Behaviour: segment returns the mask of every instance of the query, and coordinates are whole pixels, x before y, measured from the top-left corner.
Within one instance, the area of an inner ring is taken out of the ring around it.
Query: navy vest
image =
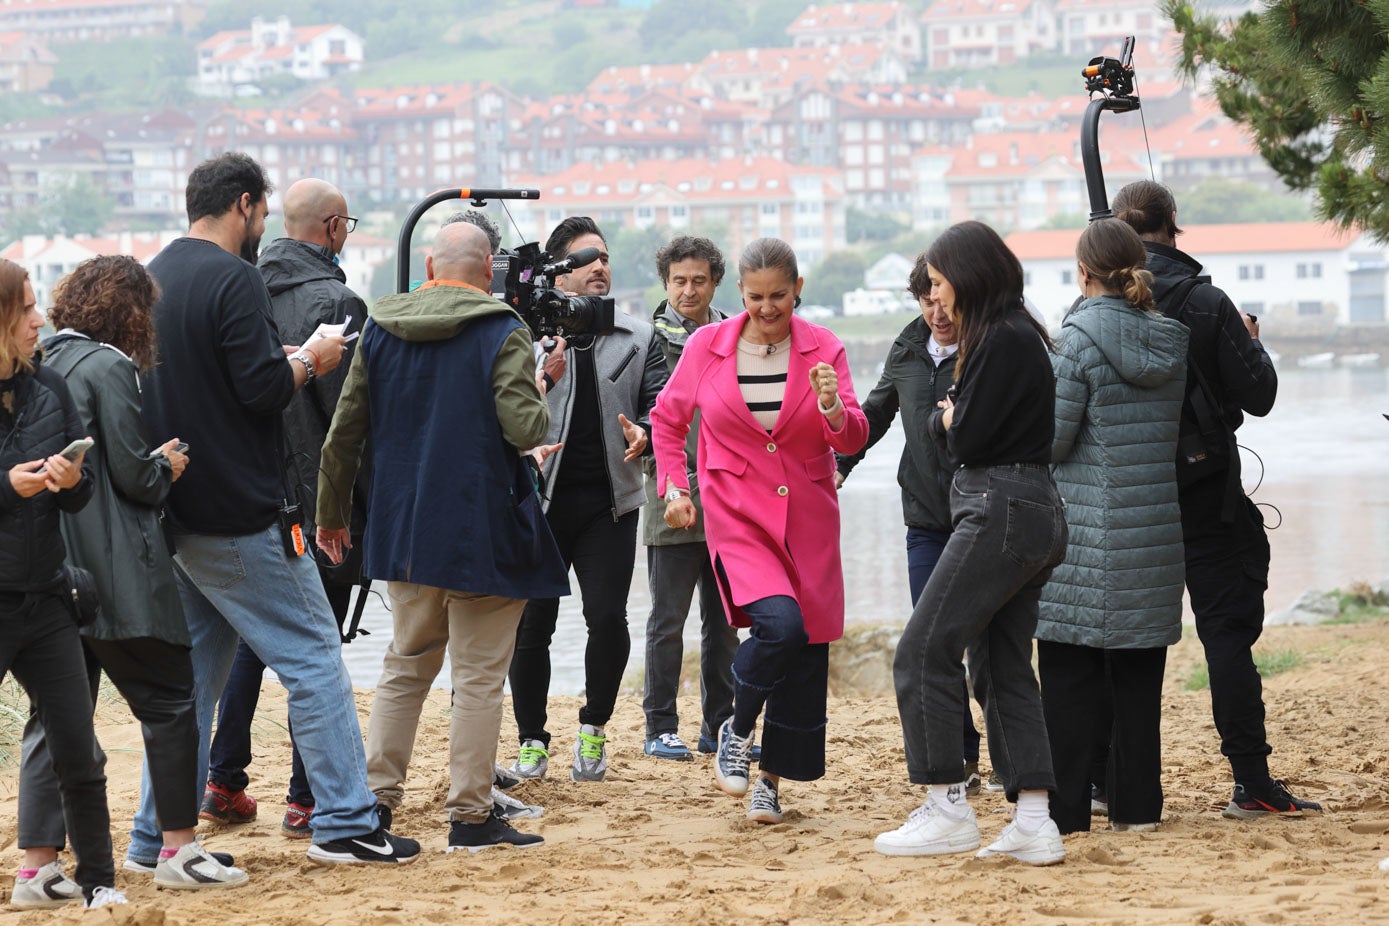
[[[504,440],[493,397],[492,374],[495,358],[508,335],[522,324],[509,312],[479,317],[453,338],[430,341],[403,341],[369,320],[362,337],[370,406],[373,470],[369,517],[364,544],[364,570],[373,579],[408,582],[475,594],[523,599],[555,597],[569,594],[567,573],[545,518],[528,469],[515,448]]]

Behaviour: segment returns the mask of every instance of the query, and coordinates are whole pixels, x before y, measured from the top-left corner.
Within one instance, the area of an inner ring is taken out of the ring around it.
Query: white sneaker
[[[507,821],[538,818],[543,815],[544,807],[536,805],[531,805],[511,796],[496,786],[491,789],[491,795],[493,800],[494,812]]]
[[[57,908],[82,898],[81,888],[65,875],[61,861],[56,859],[38,868],[32,878],[16,877],[10,896],[10,903],[13,907],[28,909]]]
[[[946,854],[969,851],[980,847],[980,836],[974,808],[967,806],[965,816],[957,818],[946,813],[928,798],[926,802],[911,813],[907,821],[896,830],[881,834],[875,840],[874,847],[879,853],[891,856],[912,856]]]
[[[235,887],[249,882],[249,875],[241,869],[223,865],[209,853],[196,840],[179,848],[175,855],[160,859],[155,869],[154,880],[156,886],[173,889],[186,890],[210,889]]]
[[[976,857],[983,858],[1001,855],[1010,856],[1028,864],[1042,866],[1060,863],[1065,859],[1065,853],[1061,836],[1055,822],[1049,818],[1037,832],[1029,834],[1020,829],[1016,821],[1008,824],[995,842],[980,851]]]
[[[544,742],[536,739],[522,741],[520,748],[518,758],[509,771],[513,774],[524,779],[543,779],[548,769],[549,754]]]
[[[110,886],[100,886],[95,889],[91,898],[85,904],[86,909],[93,909],[112,905],[127,904],[127,898],[123,893]]]

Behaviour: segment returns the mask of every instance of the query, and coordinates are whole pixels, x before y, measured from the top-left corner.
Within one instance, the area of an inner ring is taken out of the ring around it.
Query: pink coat
[[[737,628],[751,626],[740,606],[771,595],[791,596],[800,604],[811,643],[831,642],[843,636],[844,588],[839,545],[840,525],[833,450],[853,455],[867,442],[868,423],[856,400],[843,346],[831,331],[793,316],[787,388],[779,418],[770,435],[751,415],[737,381],[737,340],[748,317],[745,312],[723,322],[702,327],[688,341],[679,362],[650,415],[658,485],[662,494],[668,483],[688,489],[684,443],[695,409],[700,411],[697,466],[710,559],[725,570],[719,584],[729,622]],[[838,433],[819,410],[809,382],[809,369],[821,360],[835,367],[845,411]]]

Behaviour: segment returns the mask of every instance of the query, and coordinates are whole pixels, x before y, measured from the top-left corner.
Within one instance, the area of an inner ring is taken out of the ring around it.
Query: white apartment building
[[[911,10],[903,2],[845,2],[820,5],[811,4],[785,29],[795,47],[812,47],[869,44],[891,49],[908,61],[918,61],[923,53],[920,29]]]
[[[1366,236],[1318,222],[1185,226],[1177,247],[1203,263],[1206,272],[1242,311],[1258,316],[1265,331],[1295,334],[1326,330],[1335,325],[1385,322],[1389,249]],[[1026,295],[1040,308],[1051,330],[1058,330],[1063,315],[1080,294],[1076,276],[1075,246],[1080,230],[1048,230],[1013,233],[1005,241],[1024,264]]]
[[[364,43],[362,38],[344,26],[336,24],[292,27],[288,17],[282,16],[275,20],[253,19],[249,30],[223,31],[200,43],[197,48],[198,66],[195,88],[199,93],[210,96],[231,96],[242,86],[254,86],[257,81],[274,75],[287,74],[302,80],[320,80],[360,69],[364,58]]]
[[[1057,24],[1053,0],[936,0],[921,18],[925,58],[932,70],[1010,65],[1036,52],[1055,50],[1057,43]]]

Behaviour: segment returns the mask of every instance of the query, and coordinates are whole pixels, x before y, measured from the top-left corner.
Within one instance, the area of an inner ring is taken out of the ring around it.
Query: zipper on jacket
[[[639,352],[638,346],[633,346],[630,351],[609,378],[611,382],[616,382],[626,367]],[[596,363],[595,361],[595,382],[596,380]]]
[[[616,502],[613,481],[604,433],[605,422],[603,402],[601,397],[602,391],[599,385],[599,376],[596,347],[590,354],[594,372],[593,381],[594,396],[600,419],[600,425],[598,431],[601,451],[610,502],[610,512],[613,522],[617,523],[619,519],[616,509]],[[619,373],[637,352],[635,346],[632,351],[619,369]]]

